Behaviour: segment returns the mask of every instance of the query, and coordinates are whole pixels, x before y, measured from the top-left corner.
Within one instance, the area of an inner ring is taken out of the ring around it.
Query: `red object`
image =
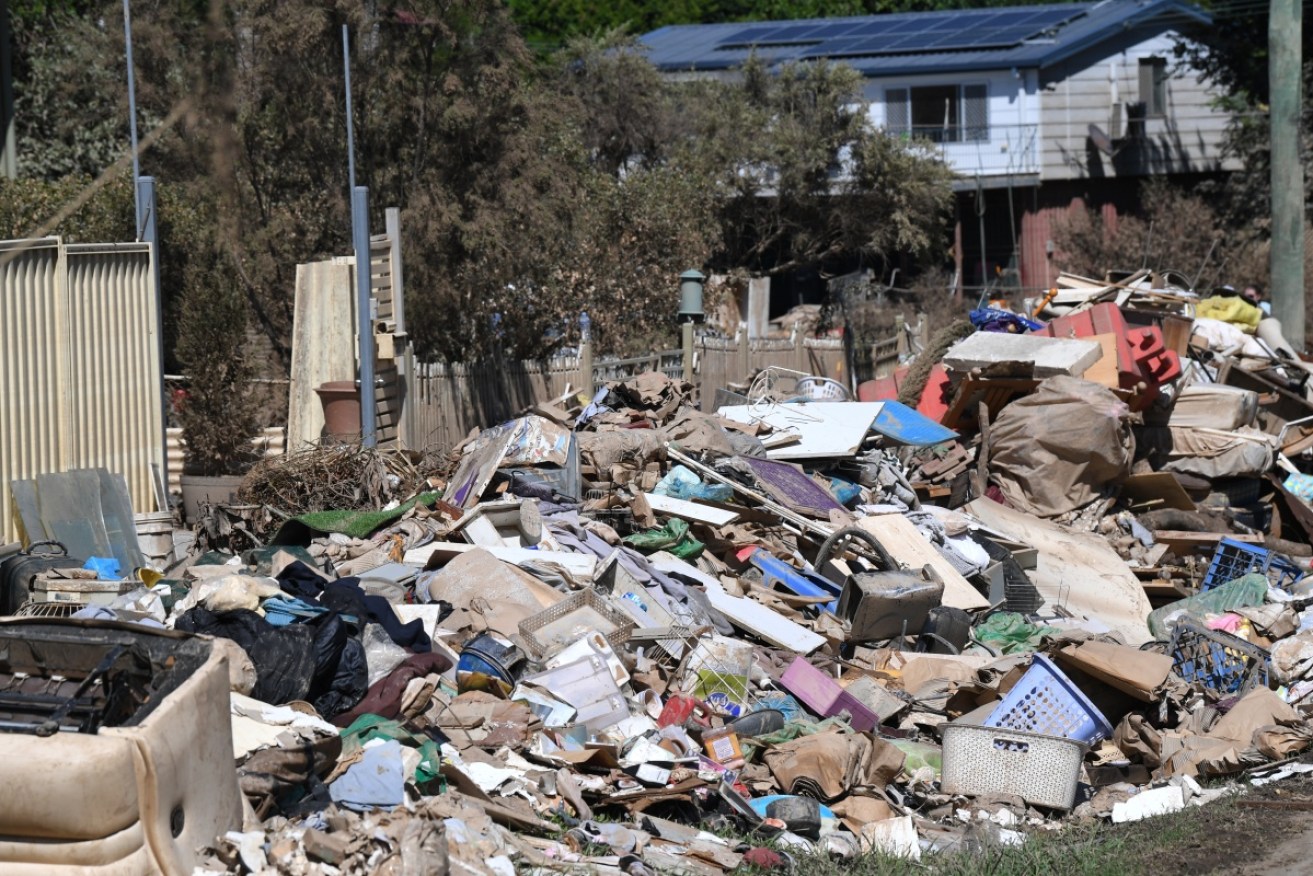
[[[676,726],[683,725],[696,714],[701,718],[700,723],[705,723],[711,714],[711,710],[709,706],[695,697],[683,694],[677,694],[670,697],[665,704],[657,720],[658,727]]]
[[[1134,393],[1131,403],[1132,410],[1142,410],[1150,405],[1156,397],[1161,386],[1180,377],[1182,372],[1179,356],[1175,351],[1166,349],[1161,329],[1157,327],[1130,327],[1116,303],[1104,302],[1084,311],[1055,319],[1033,334],[1062,338],[1080,338],[1103,334],[1114,334],[1117,338],[1119,387]]]
[[[786,861],[778,852],[762,847],[756,847],[745,852],[743,856],[743,862],[753,867],[766,870],[787,868]]]
[[[939,423],[947,413],[952,400],[949,385],[949,377],[945,368],[940,364],[936,364],[932,369],[916,407],[919,412]],[[890,376],[879,378],[859,384],[857,388],[858,401],[868,402],[898,399],[902,386],[910,369],[906,366],[898,369]]]

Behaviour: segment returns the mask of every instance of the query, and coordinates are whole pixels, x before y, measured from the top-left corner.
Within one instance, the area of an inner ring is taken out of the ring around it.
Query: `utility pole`
[[[1304,241],[1304,180],[1300,154],[1300,129],[1302,106],[1302,0],[1270,0],[1269,33],[1270,149],[1271,171],[1271,240],[1270,263],[1273,315],[1280,321],[1283,334],[1295,349],[1302,352],[1305,348]]]

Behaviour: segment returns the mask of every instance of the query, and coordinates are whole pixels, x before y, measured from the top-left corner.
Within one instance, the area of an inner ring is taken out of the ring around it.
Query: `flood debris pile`
[[[234,762],[251,815],[203,852],[202,869],[237,872],[527,872],[720,873],[815,853],[848,859],[872,851],[902,856],[1014,843],[1074,820],[1131,821],[1207,802],[1229,791],[1204,779],[1261,775],[1313,744],[1313,586],[1310,582],[1313,424],[1305,362],[1281,349],[1278,330],[1232,302],[1213,302],[1139,278],[1112,286],[1066,277],[1045,323],[993,309],[973,312],[974,333],[934,345],[911,392],[908,369],[859,387],[856,401],[836,400],[824,380],[759,379],[746,397],[722,392],[715,410],[699,409],[693,386],[651,372],[582,398],[554,399],[466,440],[446,467],[379,468],[366,484],[297,484],[287,469],[263,468],[243,496],[347,496],[340,507],[282,504],[250,548],[192,554],[149,585],[109,595],[80,614],[154,622],[228,641]],[[351,451],[325,449],[293,460],[300,471],[348,464]],[[381,507],[358,504],[359,490],[387,495]],[[40,571],[32,592],[63,572]]]

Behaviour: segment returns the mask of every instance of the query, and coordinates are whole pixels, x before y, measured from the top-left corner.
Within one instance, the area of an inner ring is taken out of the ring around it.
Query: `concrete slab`
[[[1100,343],[1092,340],[1053,338],[1037,335],[978,332],[952,346],[943,359],[945,366],[955,371],[968,371],[978,368],[985,369],[1006,364],[1029,365],[1033,367],[1033,376],[1038,379],[1059,375],[1080,376],[1103,355]]]

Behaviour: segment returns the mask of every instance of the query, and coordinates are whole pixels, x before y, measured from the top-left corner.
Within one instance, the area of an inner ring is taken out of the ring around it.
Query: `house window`
[[[886,115],[886,127],[889,131],[927,138],[938,143],[972,142],[989,140],[987,90],[984,84],[926,86],[887,89],[885,93]]]
[[[1168,77],[1166,59],[1161,57],[1148,57],[1139,59],[1139,100],[1144,104],[1146,117],[1161,117],[1167,114],[1167,90],[1166,85]]]

